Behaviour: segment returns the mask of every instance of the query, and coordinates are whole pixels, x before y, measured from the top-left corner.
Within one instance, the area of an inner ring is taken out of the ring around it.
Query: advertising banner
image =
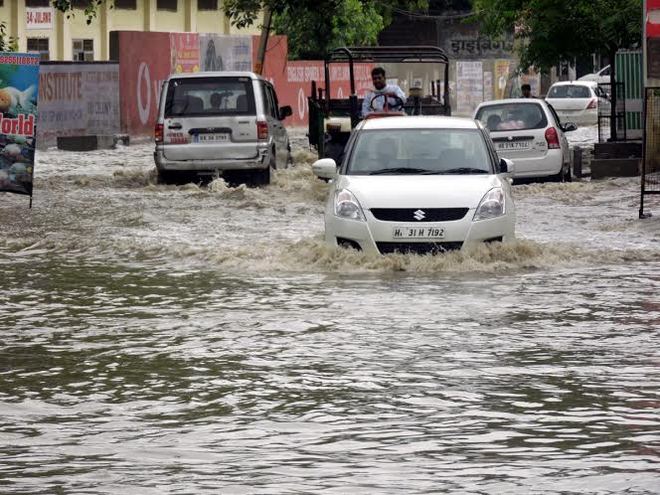
[[[456,110],[458,114],[466,116],[471,115],[479,104],[483,101],[483,77],[482,62],[462,61],[457,61],[456,66],[457,109]]]
[[[39,54],[0,53],[0,191],[11,192],[32,196],[35,149],[35,125],[37,113],[37,104],[39,77]]]
[[[494,99],[501,99],[505,98],[507,83],[509,78],[510,66],[510,60],[502,59],[494,61]]]
[[[276,88],[281,105],[292,105],[293,115],[285,120],[285,125],[289,127],[308,126],[308,98],[311,94],[311,82],[316,81],[318,88],[324,88],[325,83],[324,66],[323,61],[289,61],[286,67],[286,79]],[[330,68],[331,84],[331,98],[347,98],[350,94],[350,76],[348,64],[332,64]],[[356,92],[359,97],[363,97],[366,91],[371,90],[372,82],[370,73],[374,64],[359,63],[354,65],[354,73]]]
[[[149,136],[153,134],[162,82],[169,76],[171,65],[171,54],[169,33],[164,33],[129,31],[113,31],[111,35],[111,59],[119,61],[121,130],[133,136]]]
[[[200,34],[199,38],[201,70],[206,71],[252,71],[252,35],[228,35]]]
[[[94,62],[47,62],[41,64],[39,79],[39,112],[37,120],[37,134],[39,147],[43,148],[56,145],[56,137],[91,135],[113,135],[120,132],[119,96],[119,67],[117,63]]]
[[[171,72],[176,74],[183,73],[191,73],[200,71],[200,50],[198,33],[170,33],[170,42]]]

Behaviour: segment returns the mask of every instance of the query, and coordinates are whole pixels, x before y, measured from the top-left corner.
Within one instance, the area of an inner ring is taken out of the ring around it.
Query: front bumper
[[[332,214],[325,214],[325,238],[327,243],[333,246],[342,244],[351,246],[369,254],[386,254],[390,252],[416,252],[422,254],[426,252],[438,252],[462,249],[475,244],[492,241],[511,241],[514,237],[514,228],[515,220],[512,213],[493,219],[472,222],[475,211],[474,207],[460,220],[441,222],[422,222],[418,223],[381,221],[374,218],[369,211],[364,211],[368,221],[359,221],[340,218]],[[444,233],[443,238],[409,240],[394,237],[394,230],[401,227],[430,228],[442,229]]]

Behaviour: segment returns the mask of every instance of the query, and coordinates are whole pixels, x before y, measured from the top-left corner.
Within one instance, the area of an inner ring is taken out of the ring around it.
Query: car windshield
[[[559,86],[553,86],[548,93],[547,98],[591,98],[591,92],[587,86],[575,85],[561,85]]]
[[[507,103],[502,104],[483,106],[477,112],[476,119],[480,120],[490,131],[541,129],[547,127],[548,122],[544,111],[539,103]]]
[[[361,175],[448,174],[486,174],[491,172],[491,159],[482,132],[477,129],[381,129],[362,131],[359,135],[350,156],[346,171],[347,175]]]
[[[256,115],[251,79],[246,77],[201,77],[199,78],[188,78],[172,79],[168,86],[165,111],[165,117],[194,116],[250,115]]]

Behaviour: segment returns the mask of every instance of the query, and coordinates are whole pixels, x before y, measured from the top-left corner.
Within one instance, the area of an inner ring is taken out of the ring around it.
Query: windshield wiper
[[[373,171],[369,173],[369,175],[390,174],[388,173],[395,174],[420,174],[433,172],[427,169],[416,168],[404,167],[396,167],[394,168],[386,168]]]
[[[486,174],[490,173],[486,170],[476,168],[468,167],[457,167],[459,168],[454,168],[442,171],[441,173],[448,174]]]

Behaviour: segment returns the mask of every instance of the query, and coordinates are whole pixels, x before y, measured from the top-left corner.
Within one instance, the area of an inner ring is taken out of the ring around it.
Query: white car
[[[607,65],[595,73],[587,74],[579,78],[578,77],[578,81],[594,81],[599,84],[610,84],[611,80],[610,79],[610,65]]]
[[[515,210],[511,192],[510,175],[514,165],[508,160],[498,158],[487,132],[480,123],[472,119],[434,116],[398,116],[363,120],[354,130],[346,146],[343,161],[339,166],[330,158],[320,159],[313,164],[314,173],[321,178],[333,180],[325,210],[325,238],[329,245],[350,247],[369,253],[402,253],[433,254],[462,248],[471,244],[486,242],[509,241],[514,238]]]
[[[603,89],[599,87],[597,82],[593,81],[563,81],[552,84],[545,98],[547,102],[551,104],[561,119],[585,125],[597,125],[599,114],[609,115],[610,109],[610,102],[607,95]]]
[[[515,165],[514,179],[541,178],[559,181],[570,181],[571,177],[569,144],[564,133],[578,128],[574,123],[568,122],[562,125],[559,118],[548,103],[539,98],[518,98],[482,102],[475,111],[474,118],[480,121],[488,129],[499,156],[512,160]]]

